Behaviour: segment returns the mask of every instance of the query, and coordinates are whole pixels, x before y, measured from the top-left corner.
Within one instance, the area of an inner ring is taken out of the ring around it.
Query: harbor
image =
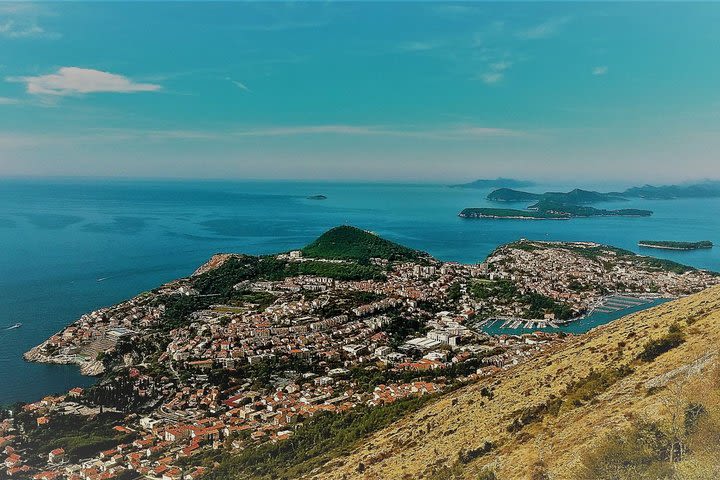
[[[545,330],[552,332],[560,332],[580,334],[615,320],[624,316],[662,304],[671,299],[652,295],[643,296],[611,295],[598,300],[584,316],[567,320],[537,319],[527,319],[516,317],[492,317],[477,323],[477,329],[485,333],[493,335],[500,335],[504,334],[515,335]]]

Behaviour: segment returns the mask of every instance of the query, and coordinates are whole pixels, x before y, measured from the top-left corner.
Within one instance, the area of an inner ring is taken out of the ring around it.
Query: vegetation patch
[[[388,260],[407,260],[416,259],[424,255],[420,252],[384,239],[374,234],[352,226],[340,226],[330,230],[302,249],[303,255],[314,258],[352,260],[366,262],[373,258],[380,258]]]
[[[638,355],[638,359],[645,362],[651,362],[661,355],[681,345],[685,340],[685,336],[684,334],[677,325],[672,325],[669,329],[668,334],[659,338],[649,340],[644,346],[642,352]]]
[[[287,440],[276,443],[268,443],[248,448],[237,455],[226,454],[218,468],[204,477],[205,480],[256,479],[274,479],[281,480],[298,478],[314,469],[322,466],[332,459],[342,455],[347,455],[356,444],[368,435],[389,425],[409,413],[417,410],[436,396],[426,396],[400,400],[392,404],[376,407],[361,406],[340,414],[320,414],[305,423]]]

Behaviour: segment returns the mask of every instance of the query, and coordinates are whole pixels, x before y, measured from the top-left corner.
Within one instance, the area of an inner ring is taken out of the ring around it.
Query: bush
[[[639,359],[645,362],[650,362],[652,361],[661,355],[681,345],[685,340],[685,335],[675,324],[669,328],[669,333],[660,338],[650,340],[644,345],[643,350],[638,356]]]
[[[477,480],[498,480],[498,478],[493,470],[486,468],[485,467],[478,475]]]
[[[673,469],[668,460],[671,442],[666,434],[654,423],[636,425],[619,435],[611,435],[594,448],[588,451],[582,459],[582,467],[575,480],[658,480],[672,477]]]

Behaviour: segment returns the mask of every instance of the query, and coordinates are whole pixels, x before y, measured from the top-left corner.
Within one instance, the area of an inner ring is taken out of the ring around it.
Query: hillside
[[[323,234],[314,241],[302,249],[303,254],[308,257],[325,259],[348,260],[366,261],[372,258],[380,258],[390,260],[406,260],[418,258],[424,254],[417,251],[382,238],[374,234],[352,226],[345,225],[332,228]]]
[[[510,188],[500,188],[488,194],[487,199],[492,201],[505,202],[513,202],[530,201],[540,199],[543,195],[534,193],[517,190]]]
[[[692,296],[632,315],[561,344],[543,355],[449,394],[369,438],[349,456],[341,458],[317,471],[314,479],[389,479],[496,478],[501,479],[549,478],[561,480],[599,477],[582,472],[584,459],[638,421],[654,421],[664,429],[676,407],[688,410],[689,385],[703,379],[714,363],[720,338],[720,288],[715,287]],[[717,478],[707,474],[708,462],[699,448],[677,465],[677,472],[685,472],[680,478]],[[709,391],[704,385],[702,411],[714,411],[713,394],[720,386],[714,383]],[[497,477],[480,476],[486,467],[491,468]],[[610,478],[650,478],[640,469],[635,476]],[[677,394],[680,382],[688,384],[688,388]],[[632,455],[642,460],[643,452],[639,450]],[[708,451],[718,451],[713,443]]]

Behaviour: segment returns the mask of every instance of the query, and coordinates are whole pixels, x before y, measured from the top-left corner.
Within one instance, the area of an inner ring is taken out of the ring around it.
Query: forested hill
[[[428,255],[423,253],[384,239],[373,233],[351,226],[344,225],[333,228],[323,234],[314,241],[302,249],[302,253],[308,257],[324,259],[367,261],[371,258],[380,258],[394,261],[415,259]]]

